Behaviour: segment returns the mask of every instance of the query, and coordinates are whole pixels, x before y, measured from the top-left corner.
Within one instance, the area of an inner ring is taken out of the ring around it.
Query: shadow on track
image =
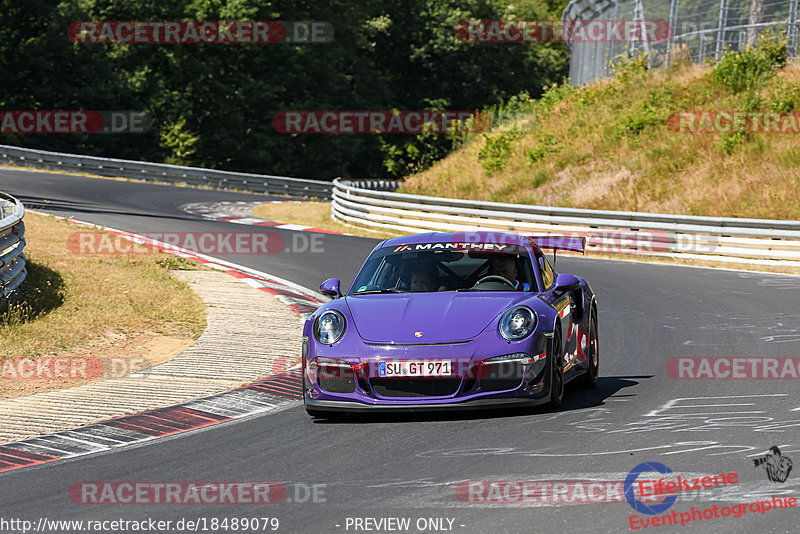
[[[452,421],[463,421],[519,417],[584,409],[606,405],[604,400],[612,396],[621,397],[635,397],[637,394],[616,395],[620,390],[638,385],[640,379],[650,379],[655,375],[644,375],[640,376],[622,376],[600,377],[596,388],[589,390],[583,389],[573,383],[568,384],[563,404],[559,410],[552,410],[542,406],[527,408],[482,409],[451,411],[430,411],[391,413],[331,413],[329,417],[312,419],[314,424],[331,424],[335,425],[348,424],[400,423],[415,422]]]
[[[184,215],[177,215],[168,213],[141,211],[127,211],[115,209],[102,208],[95,204],[72,199],[68,200],[60,199],[46,199],[24,195],[15,195],[17,199],[21,201],[26,209],[41,211],[57,212],[68,217],[74,217],[78,214],[100,214],[134,216],[145,217],[156,217],[162,219],[185,220],[203,220],[200,216],[188,213]]]

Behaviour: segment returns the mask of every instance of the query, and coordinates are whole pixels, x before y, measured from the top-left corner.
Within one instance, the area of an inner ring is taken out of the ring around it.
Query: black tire
[[[550,383],[550,399],[547,406],[552,409],[559,409],[563,402],[564,392],[565,386],[564,382],[563,361],[560,332],[556,329],[554,333],[552,345],[552,351],[550,359],[550,368],[551,372]]]
[[[599,371],[599,348],[596,317],[593,311],[590,317],[589,332],[589,342],[587,346],[589,353],[586,355],[589,362],[589,367],[582,379],[581,383],[584,388],[591,389],[597,386]]]

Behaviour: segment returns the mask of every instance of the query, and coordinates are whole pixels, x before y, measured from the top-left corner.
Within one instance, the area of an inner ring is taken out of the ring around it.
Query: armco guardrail
[[[779,263],[786,265],[800,265],[800,221],[724,218],[577,209],[474,201],[403,194],[365,189],[339,179],[333,181],[332,218],[366,228],[411,232],[439,231],[452,232],[466,232],[478,230],[512,231],[535,235],[570,235],[587,237],[587,251],[659,255],[732,262]]]
[[[267,194],[274,194],[307,197],[331,198],[332,182],[295,178],[234,172],[163,164],[68,154],[0,145],[0,163],[44,169],[86,173],[104,176],[130,178],[142,180],[190,184],[223,188],[231,188]]]
[[[0,304],[4,307],[13,291],[17,289],[27,275],[26,260],[23,250],[25,245],[23,219],[25,210],[21,202],[11,196],[0,192]]]

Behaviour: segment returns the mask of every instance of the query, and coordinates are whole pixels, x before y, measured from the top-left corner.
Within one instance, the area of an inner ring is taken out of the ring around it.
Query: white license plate
[[[404,361],[387,361],[379,363],[379,376],[391,378],[414,377],[431,377],[452,376],[453,369],[451,360],[408,360]]]

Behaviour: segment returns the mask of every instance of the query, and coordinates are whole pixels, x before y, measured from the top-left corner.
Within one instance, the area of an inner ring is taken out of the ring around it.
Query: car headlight
[[[344,316],[339,312],[335,310],[329,310],[318,316],[314,324],[314,335],[317,341],[323,344],[332,344],[339,340],[345,331],[346,323]]]
[[[501,318],[499,324],[499,331],[504,338],[510,341],[515,341],[520,340],[530,335],[536,325],[536,315],[530,308],[523,306],[518,306],[506,312]]]

